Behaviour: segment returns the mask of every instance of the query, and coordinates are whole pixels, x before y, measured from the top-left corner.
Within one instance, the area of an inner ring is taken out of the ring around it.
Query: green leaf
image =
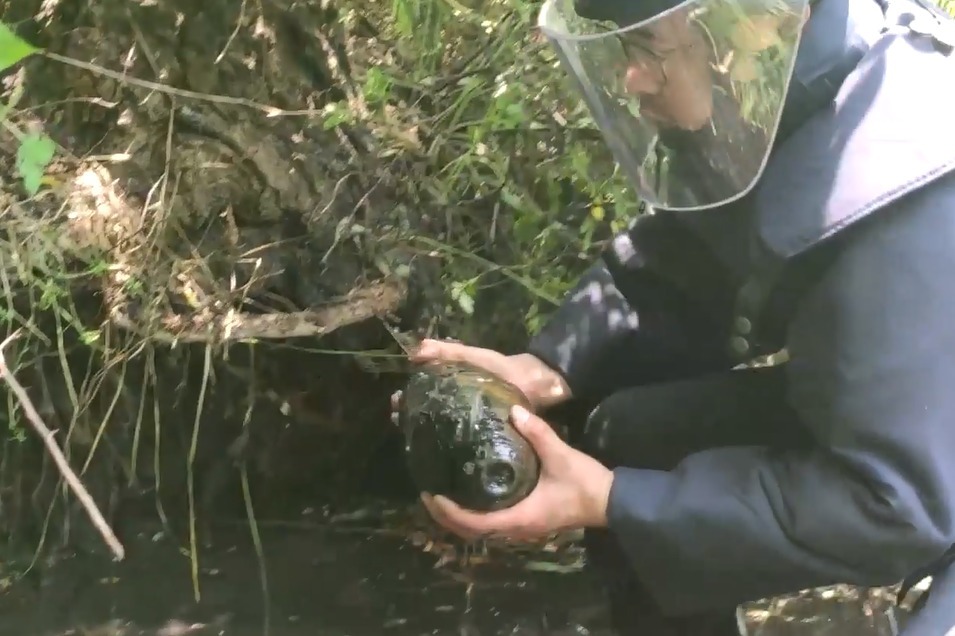
[[[17,36],[7,25],[0,22],[0,72],[4,71],[29,56],[40,50]]]
[[[324,114],[325,118],[322,122],[322,126],[324,130],[330,130],[335,128],[349,120],[349,112],[347,108],[337,103],[333,103],[326,106],[324,110]]]
[[[468,315],[472,315],[474,311],[474,301],[471,295],[466,292],[467,291],[462,290],[457,299],[459,307]]]
[[[94,343],[99,340],[100,334],[98,331],[85,331],[81,333],[81,340],[83,344],[90,345]]]
[[[373,67],[368,70],[363,91],[366,101],[370,103],[377,103],[386,99],[391,87],[391,80],[389,76],[377,67]]]
[[[474,310],[474,299],[466,287],[470,283],[456,282],[451,285],[451,296],[452,300],[456,301],[459,307],[468,315],[472,315]]]
[[[43,171],[32,165],[21,167],[20,172],[24,187],[31,196],[35,195],[39,190],[42,183]]]
[[[45,167],[52,161],[55,151],[55,143],[47,136],[41,133],[30,133],[24,137],[18,152],[18,157],[23,161],[27,161]]]
[[[30,133],[23,138],[17,152],[16,164],[25,188],[31,196],[36,194],[41,185],[45,169],[53,158],[55,151],[55,144],[48,136],[38,133]]]

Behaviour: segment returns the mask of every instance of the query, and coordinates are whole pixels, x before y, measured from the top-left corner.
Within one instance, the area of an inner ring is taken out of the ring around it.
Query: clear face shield
[[[621,169],[628,174],[639,196],[653,207],[677,210],[708,208],[738,199],[751,189],[762,172],[776,134],[809,5],[809,0],[692,0],[654,12],[651,7],[662,0],[547,0],[539,16],[539,26],[553,45],[565,70],[573,77]]]

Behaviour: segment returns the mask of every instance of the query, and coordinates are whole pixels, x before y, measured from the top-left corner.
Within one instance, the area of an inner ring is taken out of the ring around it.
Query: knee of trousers
[[[606,399],[590,411],[585,420],[577,441],[577,447],[583,452],[604,464],[611,467],[614,459],[610,449],[611,448],[609,430],[611,419],[609,415],[610,410]]]
[[[608,396],[589,412],[577,440],[577,447],[583,452],[596,459],[609,468],[625,464],[640,463],[642,452],[641,447],[652,445],[652,439],[646,439],[641,426],[635,426],[633,415],[635,409],[640,409],[639,401],[641,392],[633,390],[619,392]]]

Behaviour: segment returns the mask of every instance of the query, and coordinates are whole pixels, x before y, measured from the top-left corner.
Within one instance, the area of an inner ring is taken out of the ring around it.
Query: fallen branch
[[[355,290],[343,298],[311,311],[264,314],[260,315],[237,312],[188,316],[178,315],[166,315],[159,318],[158,330],[150,330],[149,337],[168,342],[212,342],[307,337],[325,335],[348,325],[394,312],[406,297],[406,284],[399,279],[372,284]],[[141,331],[138,321],[134,321],[120,304],[110,310],[112,322],[123,329],[135,332]]]
[[[24,410],[28,421],[43,441],[63,477],[87,513],[91,521],[113,553],[117,561],[124,560],[125,550],[108,524],[89,493],[70,466],[61,450],[54,440],[55,433],[44,424],[25,390],[13,375],[6,363],[4,353],[5,347],[20,334],[18,330],[0,344],[0,374],[10,387]]]

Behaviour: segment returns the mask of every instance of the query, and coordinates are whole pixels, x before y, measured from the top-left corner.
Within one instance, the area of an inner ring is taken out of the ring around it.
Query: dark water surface
[[[362,511],[335,519],[312,512],[291,520],[259,522],[266,565],[268,601],[263,593],[260,564],[248,525],[241,519],[216,523],[210,543],[200,551],[201,602],[194,603],[189,553],[163,535],[161,525],[147,520],[125,536],[127,559],[115,565],[106,557],[67,555],[53,566],[0,594],[0,636],[413,636],[426,635],[487,636],[608,636],[606,617],[591,580],[580,569],[582,555],[573,543],[525,553],[493,549],[463,558],[462,547],[429,531],[419,516],[399,512],[370,514]],[[754,604],[748,608],[748,636],[892,636],[894,629],[884,613],[889,602],[880,591],[831,590]]]
[[[269,630],[264,629],[265,605],[259,560],[248,527],[238,522],[215,525],[212,545],[202,549],[199,559],[201,602],[194,603],[189,557],[171,542],[161,538],[159,525],[146,524],[127,540],[127,559],[115,565],[106,559],[73,555],[44,573],[37,585],[20,584],[0,598],[0,636],[173,636],[188,635],[259,636],[343,636],[457,634],[470,636],[508,634],[602,636],[602,609],[587,578],[580,573],[574,548],[535,556],[502,553],[474,554],[467,565],[458,547],[434,541],[417,529],[369,523],[295,521],[261,524],[260,531],[267,569]]]

